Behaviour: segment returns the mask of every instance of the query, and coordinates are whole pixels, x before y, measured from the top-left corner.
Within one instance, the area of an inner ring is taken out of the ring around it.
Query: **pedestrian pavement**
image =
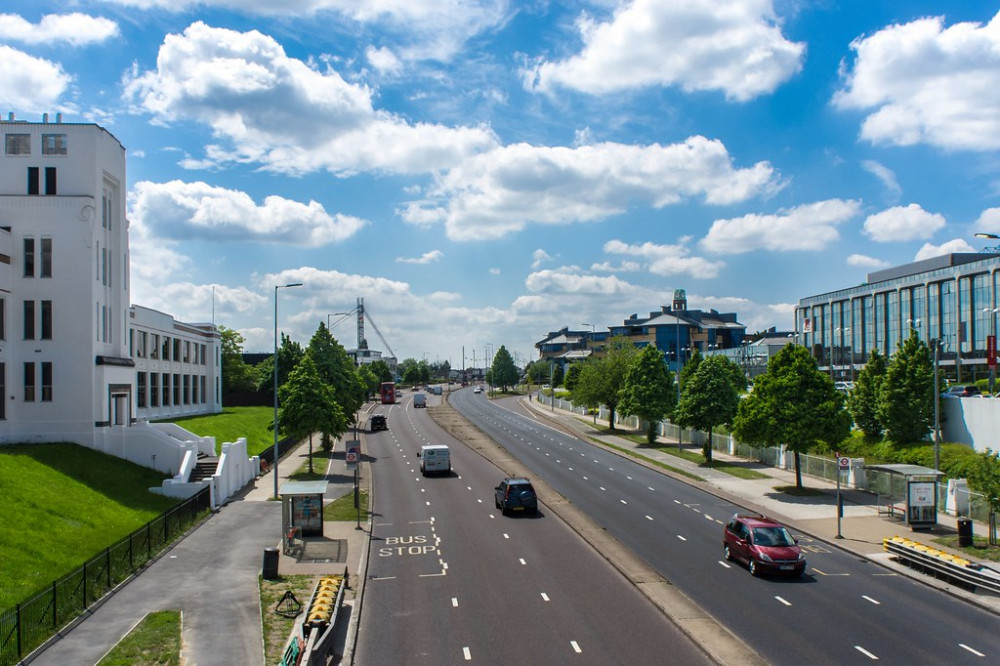
[[[148,613],[165,609],[181,611],[183,628],[181,662],[185,666],[264,666],[261,632],[261,614],[273,610],[260,607],[257,579],[262,570],[266,548],[279,547],[278,574],[342,575],[346,568],[350,576],[334,646],[339,655],[351,640],[347,632],[356,630],[356,590],[368,553],[368,525],[358,529],[356,521],[323,521],[323,538],[310,538],[299,559],[282,552],[281,502],[274,501],[274,471],[273,467],[139,572],[23,661],[38,666],[96,663]],[[353,491],[354,475],[345,462],[342,443],[332,459],[314,458],[315,464],[327,464],[324,472],[329,483],[325,503]],[[278,462],[278,488],[306,463],[308,452],[307,439]],[[333,555],[325,558],[308,558],[313,551]],[[323,547],[337,545],[335,552]],[[362,485],[369,480],[361,473]]]
[[[771,467],[723,452],[713,451],[713,459],[764,473],[768,478],[748,480],[660,451],[658,447],[678,446],[677,440],[664,437],[657,438],[657,447],[650,447],[607,431],[607,421],[598,420],[596,428],[592,417],[585,418],[571,412],[521,398],[520,403],[538,416],[590,440],[597,440],[612,446],[624,455],[639,456],[699,477],[701,482],[681,474],[673,475],[680,480],[694,484],[749,510],[767,515],[802,533],[921,581],[994,612],[1000,613],[1000,597],[985,591],[973,592],[917,571],[892,559],[883,547],[884,539],[901,536],[926,545],[970,559],[968,555],[932,542],[934,538],[957,535],[957,518],[939,513],[937,526],[919,531],[912,530],[903,520],[899,508],[891,518],[883,505],[881,512],[877,496],[864,491],[841,487],[843,515],[838,524],[835,482],[803,475],[803,486],[821,491],[820,495],[796,496],[779,491],[775,487],[795,486],[795,470]],[[973,522],[973,534],[987,535],[988,526],[979,522]],[[701,453],[701,445],[682,444],[685,449]],[[1000,570],[1000,564],[984,562],[996,569]]]

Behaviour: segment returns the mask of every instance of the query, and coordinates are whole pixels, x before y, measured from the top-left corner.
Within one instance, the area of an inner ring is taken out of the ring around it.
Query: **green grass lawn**
[[[273,407],[240,407],[236,408],[226,408],[218,414],[189,417],[169,420],[199,436],[215,436],[217,449],[221,449],[221,445],[226,442],[234,442],[240,437],[246,437],[249,456],[257,455],[274,445],[274,435],[270,427],[274,419]]]
[[[181,617],[179,611],[162,611],[149,614],[106,655],[99,661],[97,666],[128,666],[139,664],[146,666],[175,666],[180,664],[181,634]]]
[[[79,566],[86,560],[143,525],[176,504],[177,500],[150,493],[147,488],[160,485],[165,476],[161,473],[75,444],[34,444],[0,446],[0,521],[3,536],[0,546],[0,608],[8,608]]]

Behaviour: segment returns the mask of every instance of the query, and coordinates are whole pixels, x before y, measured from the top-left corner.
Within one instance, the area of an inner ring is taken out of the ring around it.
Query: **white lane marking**
[[[454,607],[458,607],[458,602],[457,598],[452,597],[452,606]]]
[[[421,491],[422,492],[426,492],[426,489],[422,488]]]
[[[856,645],[855,648],[857,650],[868,657],[873,660],[879,660],[879,657],[878,657],[872,653],[860,646]]]
[[[571,641],[570,644],[573,649],[577,654],[582,653],[582,649],[581,649],[576,641]]]
[[[467,661],[471,660],[471,652],[470,648],[466,647],[463,647],[463,651],[464,659]]]
[[[620,501],[623,505],[627,505],[629,503],[626,500],[622,499],[620,499]]]
[[[633,480],[631,476],[626,476],[627,480]]]
[[[681,504],[681,502],[680,501],[675,499],[676,500],[673,500],[675,504]]]
[[[503,533],[503,537],[506,539],[510,539],[509,534],[505,533]]]
[[[572,467],[570,467],[569,466],[568,471],[574,471]]]
[[[602,486],[599,486],[599,489],[602,491],[606,491],[606,488]]]
[[[683,541],[687,541],[687,540],[684,536],[680,535],[677,535],[677,538]]]
[[[788,601],[781,597],[776,595],[774,598],[781,603],[786,606],[791,606],[792,604]]]
[[[582,478],[584,479],[582,480],[589,480],[587,476],[584,475]]]
[[[652,521],[654,520],[651,516],[647,515],[645,515],[645,518],[650,521]]]
[[[547,594],[543,592],[541,594],[542,599],[547,602],[550,600]]]
[[[719,563],[719,564],[726,568],[731,568],[731,565],[728,563],[724,561],[721,560],[717,562]]]
[[[656,490],[652,487],[648,486],[648,490],[652,491]]]
[[[968,646],[960,643],[959,646],[964,649],[978,657],[984,657],[984,654]]]
[[[425,504],[428,506],[430,506],[430,502],[428,500]]]
[[[703,514],[706,519],[710,521],[714,521],[713,517],[707,514]]]
[[[483,503],[483,501],[480,497],[478,500],[477,498],[477,503]]]
[[[519,562],[522,566],[526,566],[526,562],[523,558],[519,558]]]
[[[862,595],[862,598],[870,602],[875,605],[881,605],[880,602],[866,595]]]

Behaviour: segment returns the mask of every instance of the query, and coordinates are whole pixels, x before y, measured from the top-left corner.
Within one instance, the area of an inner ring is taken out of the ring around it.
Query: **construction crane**
[[[358,297],[355,309],[343,314],[346,316],[356,315],[357,337],[357,349],[368,349],[368,344],[365,335],[365,320],[367,319],[368,322],[375,331],[388,353],[388,358],[396,359],[396,356],[392,349],[365,308],[363,297]]]

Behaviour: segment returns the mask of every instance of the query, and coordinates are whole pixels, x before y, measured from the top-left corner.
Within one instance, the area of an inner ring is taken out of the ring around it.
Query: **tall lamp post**
[[[991,308],[987,307],[982,310],[990,317],[990,329],[991,333],[987,341],[987,364],[989,368],[989,392],[992,396],[995,391],[997,354],[996,337],[996,323],[997,313],[1000,313],[1000,308]]]
[[[274,404],[274,413],[273,426],[274,434],[273,453],[274,499],[278,499],[278,462],[279,454],[278,447],[279,431],[278,408],[278,296],[278,290],[282,288],[300,287],[303,283],[290,283],[283,285],[276,285],[274,289],[274,355],[273,359],[274,371]]]

